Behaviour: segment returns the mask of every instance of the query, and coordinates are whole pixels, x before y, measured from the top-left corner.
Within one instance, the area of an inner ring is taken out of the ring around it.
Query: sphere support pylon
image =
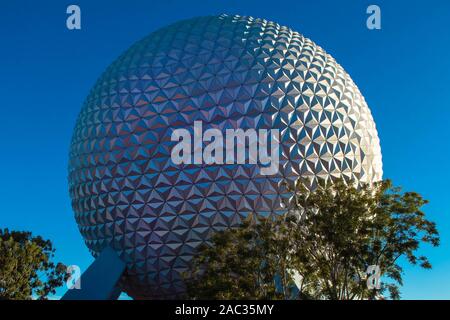
[[[111,247],[107,246],[96,259],[80,277],[80,289],[73,288],[68,290],[62,298],[61,300],[117,300],[121,292],[118,283],[126,267],[125,263],[120,258],[117,254]]]

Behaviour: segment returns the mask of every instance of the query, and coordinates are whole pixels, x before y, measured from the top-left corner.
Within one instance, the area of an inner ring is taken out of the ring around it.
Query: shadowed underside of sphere
[[[291,197],[282,181],[294,182],[300,177],[331,179],[342,177],[368,183],[382,178],[381,153],[376,128],[369,109],[358,89],[349,76],[336,61],[313,42],[288,28],[265,20],[246,17],[221,15],[182,21],[157,31],[135,44],[115,61],[100,78],[86,100],[76,124],[70,150],[69,187],[77,223],[89,249],[96,256],[105,245],[111,245],[128,265],[127,274],[122,280],[124,290],[133,298],[174,298],[185,289],[179,273],[185,271],[198,246],[209,239],[213,232],[238,225],[247,215],[266,216],[285,213],[282,202]],[[207,165],[175,165],[171,160],[171,134],[174,128],[192,128],[195,121],[202,121],[204,129],[280,129],[280,171],[273,176],[261,176],[256,164]]]

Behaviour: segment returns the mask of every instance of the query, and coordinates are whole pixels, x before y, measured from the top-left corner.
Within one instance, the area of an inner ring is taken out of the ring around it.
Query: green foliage
[[[398,262],[400,257],[405,257],[409,263],[428,269],[432,266],[426,257],[416,255],[420,244],[424,242],[438,247],[439,237],[435,224],[427,220],[421,208],[428,202],[415,192],[401,192],[400,188],[395,188],[389,180],[370,185],[364,184],[357,187],[339,180],[331,184],[321,181],[311,193],[300,180],[293,190],[294,200],[287,215],[268,219],[260,219],[258,223],[246,220],[240,228],[228,230],[218,233],[211,239],[212,246],[202,246],[193,262],[191,273],[186,274],[188,298],[229,299],[285,299],[294,297],[301,299],[376,299],[389,292],[391,299],[398,299],[400,295],[399,287],[402,283],[402,269]],[[377,289],[368,289],[366,271],[369,265],[378,265],[381,271],[381,287]],[[299,292],[291,290],[295,278]]]
[[[365,184],[358,187],[338,181],[332,184],[321,182],[315,191],[310,193],[299,182],[296,187],[296,208],[302,210],[302,219],[296,234],[297,267],[300,271],[309,267],[314,273],[304,273],[306,283],[310,280],[314,286],[320,289],[314,293],[320,298],[333,299],[375,299],[388,290],[392,299],[400,298],[399,287],[402,283],[402,269],[397,260],[403,256],[413,265],[418,264],[424,268],[432,268],[426,257],[415,255],[421,243],[428,243],[434,246],[439,245],[439,237],[435,224],[427,220],[420,208],[428,202],[415,192],[402,193],[400,188],[393,187],[391,181],[387,180],[373,185]],[[379,290],[368,290],[365,272],[370,265],[380,266],[383,281]]]
[[[33,237],[30,232],[9,231],[8,229],[0,229],[0,299],[11,299],[28,300],[34,297],[38,299],[46,299],[49,294],[54,294],[56,288],[62,285],[67,278],[66,267],[60,263],[55,264],[52,260],[54,256],[55,250],[49,240],[44,240],[39,236]]]
[[[243,222],[240,228],[232,229],[216,233],[212,238],[213,246],[203,245],[199,248],[200,254],[194,259],[191,272],[185,274],[189,298],[199,299],[279,299],[288,298],[291,294],[292,280],[288,274],[288,268],[289,262],[284,254],[288,248],[287,237],[281,236],[286,230],[284,224],[274,225],[270,219],[261,219],[257,225],[248,219]],[[276,290],[275,278],[279,278],[284,290]],[[273,227],[281,229],[274,232]]]

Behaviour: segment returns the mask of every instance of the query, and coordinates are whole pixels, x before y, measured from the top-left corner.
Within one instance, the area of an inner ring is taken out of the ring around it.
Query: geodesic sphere
[[[209,239],[213,232],[238,225],[247,215],[266,216],[285,213],[283,201],[290,198],[283,181],[294,182],[300,177],[330,179],[342,177],[364,182],[379,180],[382,175],[381,153],[375,124],[365,100],[350,77],[334,59],[310,40],[286,27],[265,20],[246,17],[222,15],[196,18],[179,22],[155,32],[133,45],[112,64],[99,79],[86,100],[76,124],[70,149],[69,184],[75,218],[88,247],[95,256],[107,245],[111,245],[128,265],[122,284],[125,291],[134,298],[178,298],[185,288],[179,273],[186,270],[198,246]],[[262,176],[256,164],[174,164],[171,158],[171,134],[175,128],[192,129],[194,121],[202,121],[204,129],[278,129],[280,134],[280,162],[278,174]]]

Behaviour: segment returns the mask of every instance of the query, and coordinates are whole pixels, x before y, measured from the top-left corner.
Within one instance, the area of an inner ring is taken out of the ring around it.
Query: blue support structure
[[[61,300],[116,300],[122,291],[118,287],[118,283],[126,267],[125,263],[120,258],[112,248],[107,246],[100,254],[97,258],[81,276],[81,289],[69,289]]]

